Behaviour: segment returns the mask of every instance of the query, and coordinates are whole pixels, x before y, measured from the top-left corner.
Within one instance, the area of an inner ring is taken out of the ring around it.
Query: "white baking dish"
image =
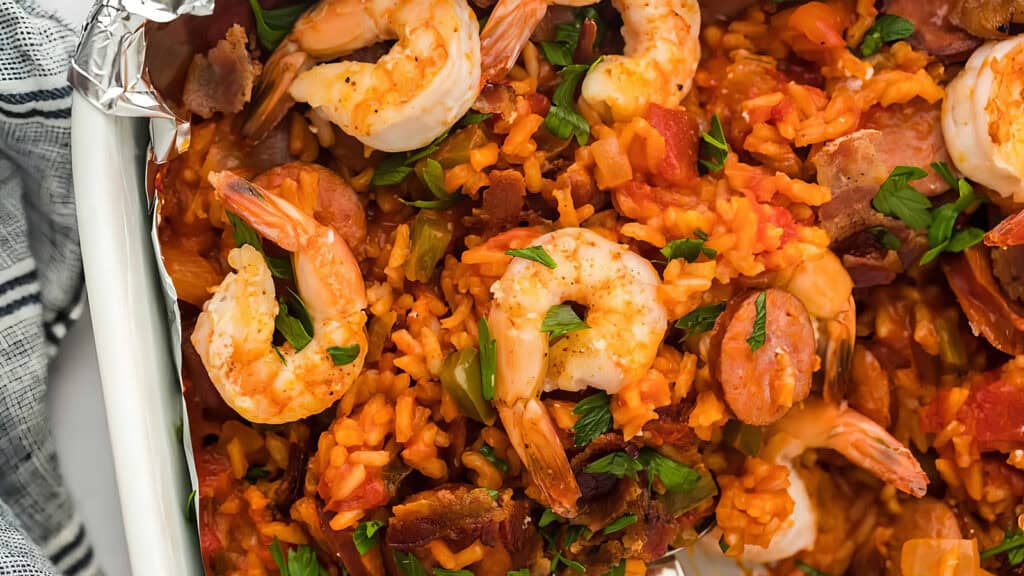
[[[185,516],[186,502],[191,489],[181,436],[182,399],[173,362],[167,315],[156,269],[145,189],[146,150],[149,142],[146,119],[122,118],[106,115],[75,93],[73,97],[72,152],[80,237],[94,331],[126,537],[133,573],[139,576],[178,576],[202,574],[196,531]]]
[[[116,117],[104,114],[76,93],[73,100],[72,151],[80,236],[101,377],[128,546],[133,573],[140,576],[202,575],[202,566],[195,529],[184,513],[191,487],[180,431],[183,407],[168,327],[171,320],[165,306],[150,236],[151,223],[145,186],[146,153],[149,140],[146,119]],[[732,562],[706,558],[698,551],[681,551],[648,573],[652,576],[737,576],[744,574]]]

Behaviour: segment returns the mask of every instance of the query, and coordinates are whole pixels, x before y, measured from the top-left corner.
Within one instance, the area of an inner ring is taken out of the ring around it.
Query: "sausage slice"
[[[761,292],[752,292],[733,298],[717,321],[711,341],[710,358],[712,373],[720,382],[727,402],[738,419],[751,425],[765,425],[773,423],[784,415],[792,405],[805,399],[810,391],[815,361],[815,337],[810,318],[804,306],[796,297],[781,289],[770,288],[765,291],[765,343],[754,351],[748,341],[754,329],[757,312],[756,302]]]

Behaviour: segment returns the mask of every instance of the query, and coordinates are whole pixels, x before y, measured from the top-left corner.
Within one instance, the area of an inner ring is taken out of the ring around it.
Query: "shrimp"
[[[1018,202],[1024,201],[1024,147],[1021,135],[1024,130],[1024,80],[1024,34],[1003,41],[986,43],[975,51],[962,71],[947,87],[942,110],[942,126],[947,148],[956,167],[967,178],[985,185],[1000,196]]]
[[[479,28],[475,15],[464,0],[324,0],[301,17],[268,63],[256,96],[257,106],[242,131],[249,137],[257,139],[279,121],[294,99],[319,109],[333,123],[368,146],[388,153],[421,148],[442,134],[468,111],[481,89]],[[355,51],[386,40],[398,40],[388,53],[374,63],[345,61],[317,65],[313,64],[349,55]]]
[[[226,402],[244,418],[255,423],[279,424],[294,421],[323,411],[343,395],[360,372],[367,347],[365,324],[366,293],[359,266],[343,239],[331,228],[323,225],[288,202],[231,173],[219,172],[208,177],[227,207],[269,240],[291,252],[298,291],[313,322],[312,340],[299,351],[287,343],[277,349],[271,344],[278,310],[273,279],[263,255],[248,244],[232,250],[227,259],[234,271],[222,281],[198,318],[191,339],[213,383]],[[354,360],[338,366],[328,351],[333,347],[358,348]]]
[[[616,120],[626,120],[643,114],[648,104],[652,102],[670,107],[677,106],[690,89],[700,57],[699,33],[700,27],[700,9],[697,0],[668,0],[664,2],[651,2],[644,0],[613,0],[613,5],[621,14],[624,22],[622,33],[625,42],[624,55],[607,55],[588,72],[582,86],[582,97],[604,117]],[[481,57],[485,78],[500,79],[514,64],[533,31],[544,17],[548,4],[579,6],[594,4],[595,0],[499,0],[481,35]]]
[[[659,276],[649,261],[626,248],[583,228],[564,228],[537,238],[531,245],[543,247],[557,265],[554,269],[525,259],[514,258],[501,278],[492,288],[494,298],[489,317],[497,345],[496,396],[499,414],[510,440],[552,509],[561,516],[573,516],[580,492],[550,416],[538,397],[541,390],[580,390],[591,386],[615,395],[626,382],[642,377],[652,365],[667,327],[667,311],[658,299]],[[540,328],[550,307],[572,300],[589,307],[585,320],[589,328],[570,333],[552,342]]]
[[[808,448],[828,448],[837,451],[853,463],[900,490],[919,498],[926,494],[928,478],[911,452],[883,428],[867,417],[845,406],[837,406],[821,401],[813,401],[792,410],[769,429],[769,438],[759,456],[767,460],[787,467],[790,471],[790,485],[787,491],[795,504],[787,526],[776,534],[768,547],[746,546],[741,555],[742,560],[754,562],[774,562],[794,555],[800,551],[813,547],[817,534],[817,513],[804,483],[793,466],[793,461]]]
[[[648,103],[652,102],[671,107],[677,106],[690,89],[700,58],[700,9],[697,0],[669,0],[658,2],[643,0],[613,0],[613,4],[623,17],[622,35],[625,41],[624,55],[607,55],[590,70],[582,84],[582,98],[604,117],[616,120],[626,120],[644,113]]]

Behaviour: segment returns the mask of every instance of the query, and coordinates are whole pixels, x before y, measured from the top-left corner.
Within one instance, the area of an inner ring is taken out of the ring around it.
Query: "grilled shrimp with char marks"
[[[266,238],[292,253],[296,284],[314,325],[312,340],[299,351],[287,343],[275,350],[272,340],[278,308],[273,278],[263,255],[249,244],[232,250],[227,258],[235,272],[227,275],[199,316],[191,339],[213,383],[226,402],[244,418],[255,423],[278,424],[294,421],[323,411],[343,395],[360,372],[367,347],[365,325],[366,295],[360,268],[344,240],[331,228],[323,225],[288,202],[229,172],[210,174],[210,180],[227,207]],[[355,359],[346,365],[335,365],[328,348],[347,347],[359,346]]]
[[[563,390],[578,391],[591,386],[615,395],[626,383],[642,377],[652,365],[667,327],[667,312],[658,297],[659,276],[649,261],[629,249],[583,228],[564,228],[537,238],[531,245],[543,247],[557,265],[554,269],[524,259],[514,258],[504,275],[492,288],[494,299],[489,317],[497,345],[496,396],[499,414],[511,441],[553,510],[563,516],[573,516],[580,492],[550,416],[538,397],[541,391]],[[543,320],[551,307],[570,300],[589,307],[585,320],[589,328],[569,333],[553,342],[541,331]]]
[[[625,42],[624,55],[606,55],[587,75],[582,86],[582,97],[604,117],[616,120],[626,120],[643,114],[650,102],[670,107],[677,106],[689,91],[700,59],[700,9],[697,0],[613,0],[614,7],[621,13],[624,24],[621,30]],[[481,35],[481,45],[484,74],[488,79],[500,79],[513,65],[547,10],[549,0],[499,0]],[[554,0],[550,4],[581,6],[597,3],[592,0]]]
[[[422,147],[439,136],[467,112],[480,91],[480,60],[479,27],[475,15],[464,0],[323,0],[299,19],[292,31],[269,60],[256,97],[257,106],[243,130],[247,136],[258,138],[278,122],[293,101],[309,103],[344,131],[372,148],[389,152],[405,151]],[[387,40],[398,40],[376,63],[345,61],[316,65]]]

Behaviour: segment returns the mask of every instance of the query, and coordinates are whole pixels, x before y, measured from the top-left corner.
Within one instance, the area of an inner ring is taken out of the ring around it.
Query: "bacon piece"
[[[483,191],[482,212],[491,228],[502,230],[516,226],[519,222],[526,191],[524,178],[520,172],[515,170],[498,170],[489,173],[490,187]]]
[[[183,96],[184,103],[190,111],[204,118],[208,118],[217,112],[238,113],[251,98],[255,80],[260,75],[261,67],[259,62],[250,58],[247,48],[248,38],[244,28],[238,24],[228,30],[226,36],[204,55],[196,54],[191,62],[185,82]]]

